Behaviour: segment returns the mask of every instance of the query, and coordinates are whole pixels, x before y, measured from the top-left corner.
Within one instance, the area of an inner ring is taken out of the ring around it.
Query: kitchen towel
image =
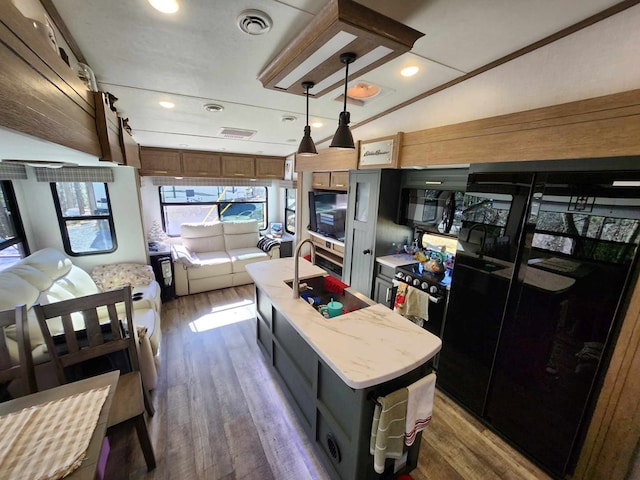
[[[380,474],[384,472],[385,460],[387,458],[397,459],[402,457],[404,446],[404,427],[406,422],[407,402],[407,388],[402,388],[384,397],[378,397],[374,413],[370,442],[370,452],[374,457],[374,468],[376,472]]]
[[[409,317],[410,316],[417,317],[426,321],[428,320],[428,314],[429,294],[411,286],[408,286],[407,289],[405,301],[405,308],[404,315]]]
[[[407,409],[405,427],[405,445],[410,446],[414,443],[417,433],[425,428],[431,420],[432,416],[436,381],[436,375],[433,372],[407,387]]]

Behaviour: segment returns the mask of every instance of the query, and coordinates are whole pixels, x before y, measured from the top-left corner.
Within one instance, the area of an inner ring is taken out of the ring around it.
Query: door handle
[[[385,301],[387,305],[387,307],[390,301],[390,295],[391,289],[390,287],[386,289]]]
[[[370,255],[372,253],[370,249],[367,249],[362,252],[365,255]]]

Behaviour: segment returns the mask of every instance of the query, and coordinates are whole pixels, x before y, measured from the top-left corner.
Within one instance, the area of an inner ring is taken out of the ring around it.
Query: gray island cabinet
[[[291,287],[284,282],[293,280],[294,261],[291,257],[247,265],[247,270],[255,283],[257,319],[257,342],[309,437],[314,442],[332,477],[337,480],[359,480],[389,478],[416,468],[420,438],[407,451],[406,466],[388,459],[384,475],[377,475],[373,468],[373,457],[369,452],[369,443],[376,398],[411,384],[431,372],[431,359],[440,350],[441,340],[383,306],[355,292],[365,304],[364,308],[330,319],[325,319],[302,299],[294,299]],[[327,273],[301,258],[299,271],[301,281]]]

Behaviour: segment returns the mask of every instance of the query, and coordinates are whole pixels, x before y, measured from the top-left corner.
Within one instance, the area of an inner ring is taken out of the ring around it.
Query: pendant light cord
[[[348,83],[348,74],[349,64],[348,60],[345,64],[346,69],[345,80],[344,99],[343,112],[346,112],[347,108],[347,93],[348,87],[347,89]]]
[[[306,124],[308,127],[309,123],[309,86],[307,83],[306,88]]]

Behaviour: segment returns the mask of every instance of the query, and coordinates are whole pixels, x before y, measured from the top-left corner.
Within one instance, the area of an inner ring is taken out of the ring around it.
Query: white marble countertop
[[[301,298],[294,299],[291,288],[283,282],[293,280],[294,258],[282,258],[247,265],[247,271],[258,287],[269,296],[275,308],[281,312],[315,351],[350,388],[359,389],[377,385],[402,375],[418,367],[433,357],[441,349],[441,340],[383,305],[377,304],[330,319],[325,319]],[[299,262],[300,279],[327,274],[324,270],[301,258]]]
[[[376,261],[384,265],[394,268],[400,266],[409,264],[418,263],[418,261],[411,255],[403,253],[399,254],[396,254],[378,257],[377,256]]]

